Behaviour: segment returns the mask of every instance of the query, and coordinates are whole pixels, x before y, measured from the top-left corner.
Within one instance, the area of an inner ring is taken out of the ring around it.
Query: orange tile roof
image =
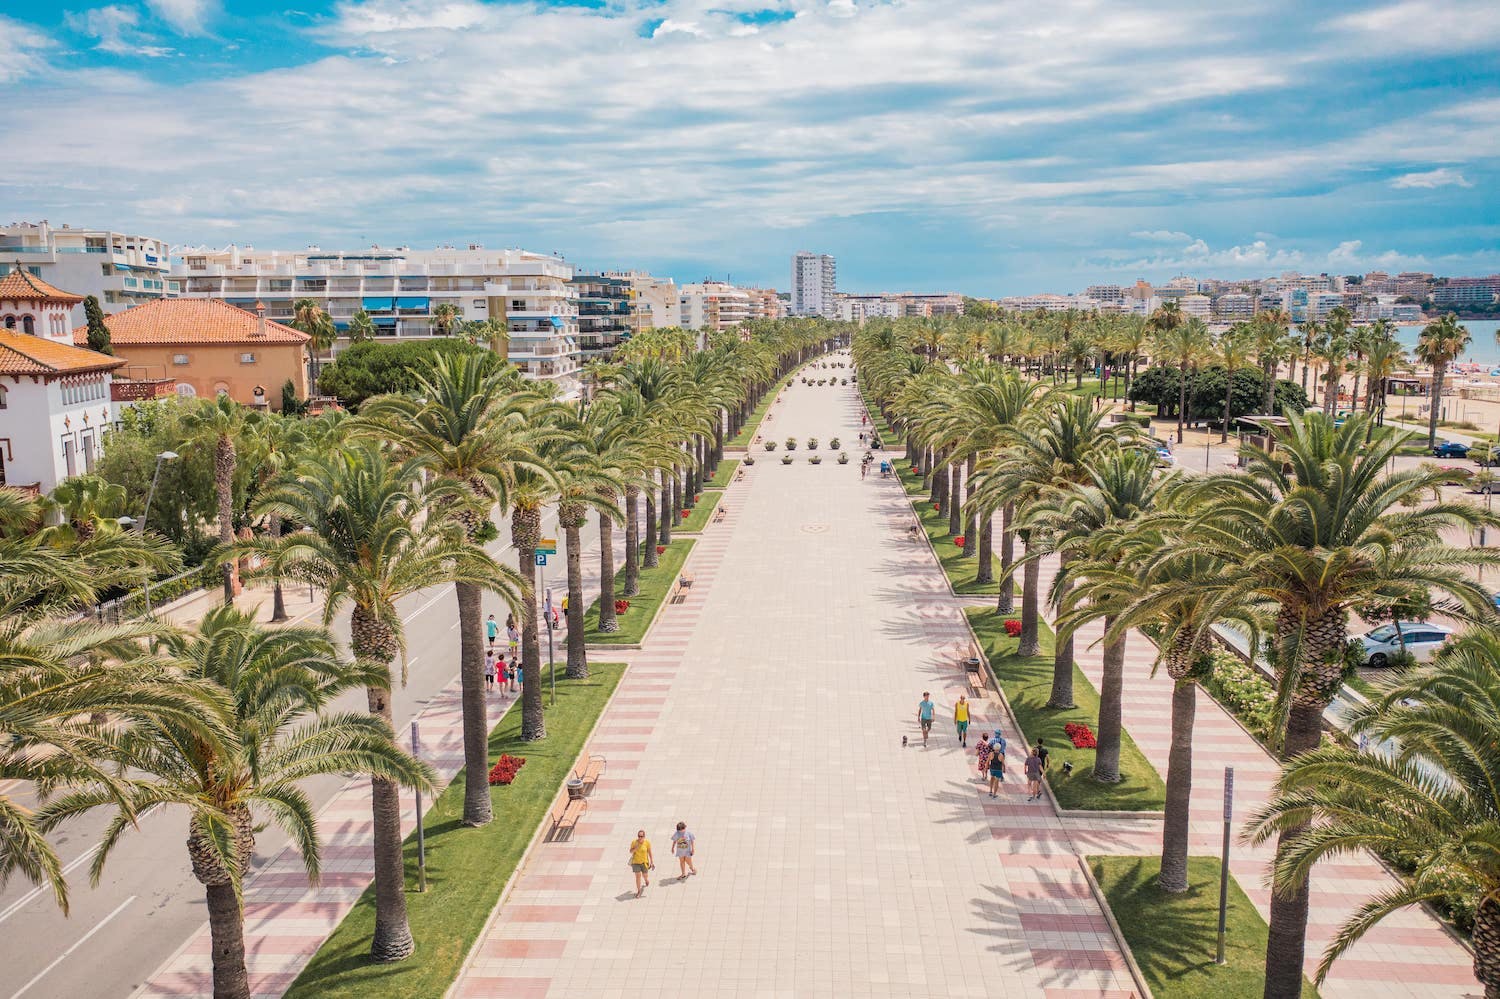
[[[0,328],[0,375],[61,375],[113,370],[126,364],[126,360],[32,335]]]
[[[262,344],[268,345],[305,344],[310,337],[296,329],[270,320],[265,320],[263,332],[260,317],[215,299],[157,299],[106,317],[105,321],[113,344],[124,346],[135,345],[184,345],[207,344],[245,345]],[[87,344],[87,326],[81,326],[74,330],[74,343]]]
[[[27,271],[24,264],[17,262],[9,273],[0,278],[0,300],[33,301],[52,301],[71,305],[83,302],[85,298],[58,289]]]

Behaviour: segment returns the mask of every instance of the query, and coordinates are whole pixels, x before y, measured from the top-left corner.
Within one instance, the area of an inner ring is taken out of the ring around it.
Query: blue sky
[[[1491,0],[1400,0],[1385,4],[1047,2],[928,0],[590,0],[559,4],[470,0],[115,0],[21,0],[0,6],[0,131],[11,138],[0,193],[10,217],[130,229],[182,244],[344,248],[474,242],[560,252],[582,267],[641,267],[689,281],[712,275],[785,288],[790,253],[803,248],[835,254],[846,290],[954,290],[994,296],[1190,274],[1233,277],[1301,271],[1428,270],[1455,275],[1500,272],[1500,25]]]

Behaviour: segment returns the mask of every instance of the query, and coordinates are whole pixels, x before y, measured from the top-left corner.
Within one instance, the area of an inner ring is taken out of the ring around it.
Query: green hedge
[[[1264,677],[1232,653],[1221,649],[1210,653],[1208,669],[1200,681],[1209,694],[1237,718],[1262,744],[1269,745],[1274,741],[1276,730],[1274,708],[1275,690]]]

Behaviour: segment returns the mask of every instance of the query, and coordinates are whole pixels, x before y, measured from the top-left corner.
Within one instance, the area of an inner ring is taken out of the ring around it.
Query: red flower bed
[[[519,770],[525,764],[526,759],[522,757],[514,757],[507,754],[503,754],[489,772],[488,781],[489,785],[507,785],[511,784]]]
[[[614,610],[617,615],[625,613],[630,608],[630,601],[625,599],[618,599],[614,601]]]
[[[1081,723],[1067,723],[1065,727],[1065,732],[1071,740],[1075,748],[1084,749],[1097,748],[1096,736],[1087,724]]]
[[[664,553],[667,547],[663,545],[656,545],[656,551],[659,556]]]
[[[689,517],[692,511],[688,508],[684,508],[681,512],[682,517]]]
[[[932,505],[933,510],[936,512],[941,512],[941,503],[934,502]]]
[[[1016,619],[1009,619],[1003,622],[1003,626],[1007,636],[1014,638],[1019,636],[1022,630],[1022,626],[1020,621]]]
[[[960,535],[952,538],[954,545],[961,548],[965,546],[966,540],[965,536]]]

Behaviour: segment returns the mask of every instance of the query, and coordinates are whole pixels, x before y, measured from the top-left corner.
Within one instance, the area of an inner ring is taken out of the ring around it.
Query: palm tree
[[[1182,442],[1186,418],[1188,372],[1208,351],[1210,344],[1207,328],[1196,318],[1184,319],[1174,301],[1162,304],[1151,318],[1153,333],[1151,344],[1152,361],[1177,364],[1179,377],[1179,392],[1177,441]]]
[[[1374,413],[1378,404],[1383,411],[1387,379],[1409,369],[1404,347],[1395,336],[1394,328],[1389,320],[1378,320],[1372,328],[1367,350],[1365,365],[1367,385],[1364,409],[1366,413]]]
[[[1313,357],[1318,356],[1327,333],[1316,319],[1307,319],[1299,325],[1298,329],[1302,336],[1302,350],[1301,354],[1303,364],[1301,378],[1301,385],[1305,395],[1308,391],[1309,374]]]
[[[1244,324],[1236,324],[1221,334],[1214,345],[1215,359],[1224,364],[1226,373],[1225,388],[1225,400],[1221,433],[1221,443],[1227,442],[1233,396],[1234,375],[1240,368],[1244,367],[1255,348],[1253,331]]]
[[[311,882],[317,883],[320,868],[319,843],[313,806],[299,785],[307,778],[353,772],[373,775],[404,786],[430,789],[432,770],[396,749],[389,726],[378,718],[349,712],[327,713],[331,701],[347,689],[390,682],[380,664],[342,662],[327,631],[316,628],[263,629],[250,616],[225,605],[209,612],[191,634],[165,634],[157,653],[180,678],[211,694],[227,729],[216,738],[201,738],[201,726],[183,726],[175,714],[137,722],[117,740],[124,777],[73,790],[45,806],[39,824],[47,830],[72,817],[102,806],[114,809],[91,865],[91,880],[97,885],[113,849],[141,812],[157,806],[184,806],[188,815],[187,848],[194,876],[206,887],[215,999],[249,999],[241,891],[253,855],[256,827],[252,807],[287,831],[295,843]],[[112,783],[125,785],[124,800]]]
[[[1257,314],[1251,323],[1254,339],[1254,353],[1260,365],[1264,379],[1263,413],[1269,416],[1275,413],[1275,392],[1279,364],[1292,356],[1293,343],[1287,334],[1288,315],[1282,310],[1276,307]]]
[[[613,495],[625,485],[621,473],[610,465],[606,455],[600,451],[598,433],[609,421],[609,406],[602,408],[593,402],[581,402],[568,410],[559,427],[560,437],[558,444],[547,452],[548,463],[557,481],[559,522],[564,534],[567,587],[567,676],[576,679],[588,678],[584,621],[586,608],[583,589],[582,566],[582,529],[589,509],[595,509],[602,521],[623,515],[613,502]]]
[[[499,535],[491,516],[497,503],[505,507],[516,467],[536,465],[535,449],[549,431],[529,424],[530,407],[537,397],[525,389],[516,370],[482,365],[483,354],[437,355],[429,370],[417,374],[419,399],[390,395],[376,397],[365,402],[353,433],[392,441],[439,477],[461,487],[436,514],[453,518],[466,542],[478,551]],[[483,826],[493,818],[488,780],[488,706],[486,701],[482,593],[481,585],[462,580],[454,584],[460,634],[460,670],[465,752],[465,826]],[[514,610],[519,608],[522,576],[498,566],[496,593]]]
[[[1326,321],[1325,336],[1319,345],[1319,355],[1324,367],[1324,390],[1323,413],[1334,416],[1341,382],[1353,344],[1351,333],[1352,315],[1345,307],[1339,306],[1330,311]]]
[[[436,584],[465,582],[499,591],[508,584],[497,563],[467,540],[452,518],[428,515],[455,501],[455,495],[472,499],[450,481],[437,479],[425,484],[421,461],[398,462],[374,442],[360,441],[310,456],[257,504],[256,515],[277,513],[307,527],[278,539],[255,538],[238,548],[265,559],[267,571],[313,584],[325,591],[324,625],[330,624],[343,605],[351,605],[351,648],[357,658],[382,665],[388,671],[399,655],[405,664],[404,625],[396,604],[404,597]],[[398,784],[378,775],[371,780],[377,920],[370,953],[378,961],[402,960],[415,948],[406,917]],[[367,688],[369,711],[388,727],[393,724],[388,682]]]
[[[88,541],[98,531],[118,522],[126,509],[127,495],[123,486],[108,481],[97,475],[86,474],[71,477],[59,482],[50,495],[49,506],[61,514],[65,525],[77,541]]]
[[[1430,402],[1427,448],[1435,447],[1437,425],[1439,420],[1446,372],[1449,365],[1460,356],[1470,343],[1471,337],[1467,328],[1459,324],[1454,313],[1446,313],[1438,319],[1428,323],[1421,332],[1414,353],[1417,360],[1432,367],[1432,390]]]
[[[453,330],[455,323],[461,318],[461,312],[457,306],[449,302],[442,302],[432,310],[432,321],[435,331],[444,336],[449,335]]]
[[[366,310],[360,307],[353,315],[347,329],[347,334],[352,343],[359,343],[371,340],[376,334],[375,324]]]
[[[1305,884],[1314,865],[1323,859],[1366,850],[1399,856],[1412,873],[1363,904],[1338,932],[1324,953],[1315,978],[1321,985],[1334,962],[1386,916],[1407,906],[1457,895],[1474,905],[1473,969],[1488,998],[1500,993],[1500,810],[1500,635],[1493,626],[1475,628],[1455,641],[1432,662],[1397,678],[1355,719],[1351,730],[1399,747],[1392,753],[1354,751],[1332,743],[1307,752],[1286,765],[1272,801],[1255,816],[1247,832],[1256,843],[1311,827],[1277,855],[1273,883],[1284,892]]]
[[[520,613],[522,686],[522,739],[526,741],[540,740],[546,736],[542,688],[537,589],[534,582],[536,549],[540,539],[542,509],[558,499],[559,483],[555,471],[560,443],[553,440],[547,442],[538,455],[540,462],[535,466],[518,469],[511,485],[510,503],[512,543],[516,550],[518,570],[526,581],[522,588],[522,604]],[[532,411],[534,420],[551,422],[558,418],[557,403],[539,403]]]
[[[234,521],[233,491],[237,464],[237,441],[247,428],[259,416],[223,393],[213,400],[203,400],[183,417],[182,424],[188,446],[212,447],[214,455],[214,482],[218,504],[219,538],[221,547],[226,549],[234,543]],[[234,560],[230,559],[222,563],[222,576],[224,603],[232,606],[235,597]]]
[[[1288,414],[1289,425],[1273,454],[1246,448],[1246,470],[1200,477],[1194,487],[1200,512],[1183,528],[1180,542],[1225,565],[1215,581],[1192,580],[1193,592],[1212,596],[1209,614],[1260,604],[1276,619],[1269,654],[1278,679],[1276,711],[1284,726],[1280,757],[1287,763],[1319,745],[1323,712],[1342,684],[1349,612],[1383,607],[1411,592],[1447,594],[1456,609],[1472,615],[1492,615],[1491,596],[1467,574],[1471,567],[1500,563],[1500,552],[1456,547],[1444,538],[1444,532],[1495,521],[1473,505],[1441,501],[1419,505],[1439,491],[1440,469],[1385,470],[1406,436],[1368,425],[1369,417],[1355,413],[1339,427],[1328,416]],[[1306,880],[1273,897],[1266,967],[1267,997],[1299,995],[1309,893]],[[1288,850],[1304,829],[1298,825],[1282,832],[1277,852]]]
[[[285,416],[266,415],[247,426],[257,471],[257,488],[262,492],[278,477],[287,473],[310,447],[310,440],[303,420]],[[273,577],[273,622],[288,621],[282,582],[279,577]],[[268,531],[273,538],[279,536],[283,530],[280,515],[272,514],[268,519]]]
[[[1124,316],[1112,325],[1109,338],[1110,348],[1117,355],[1123,355],[1125,380],[1124,390],[1126,399],[1130,399],[1130,389],[1140,356],[1144,350],[1148,341],[1148,323],[1140,316]],[[1131,413],[1136,411],[1136,404],[1133,399],[1129,404]]]
[[[312,298],[301,298],[294,302],[294,317],[291,325],[309,336],[308,346],[312,362],[312,392],[316,393],[321,370],[321,355],[330,349],[336,342],[338,331],[331,317]]]

